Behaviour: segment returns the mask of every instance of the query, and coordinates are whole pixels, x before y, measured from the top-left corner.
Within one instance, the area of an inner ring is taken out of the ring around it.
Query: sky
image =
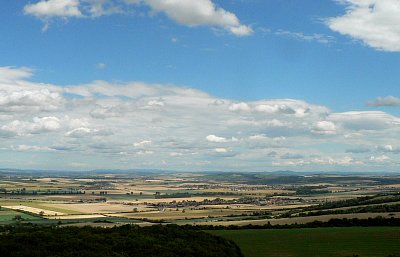
[[[400,0],[163,0],[3,0],[0,5],[0,167],[7,168],[57,170],[126,169],[159,169],[183,171],[268,171],[283,170],[306,171],[400,171]]]

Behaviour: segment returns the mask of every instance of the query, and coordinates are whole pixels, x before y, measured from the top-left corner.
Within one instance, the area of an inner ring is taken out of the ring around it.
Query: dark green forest
[[[180,256],[219,257],[228,257],[243,256],[238,246],[233,242],[204,232],[181,228],[177,226],[161,226],[141,227],[129,225],[125,225],[120,227],[106,228],[85,227],[81,228],[73,227],[65,227],[61,228],[51,227],[3,227],[0,236],[0,256],[5,257],[102,257],[149,257],[153,256],[166,257]]]

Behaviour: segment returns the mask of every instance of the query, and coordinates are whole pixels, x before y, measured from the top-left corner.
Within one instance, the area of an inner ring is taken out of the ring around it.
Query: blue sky
[[[161,168],[203,170],[217,169],[234,170],[318,169],[323,170],[397,170],[399,120],[400,42],[400,2],[396,0],[346,0],[342,1],[242,0],[219,1],[203,0],[58,0],[10,1],[1,2],[0,43],[0,97],[0,135],[4,146],[0,153],[0,165],[6,167],[66,169],[117,168]],[[134,113],[143,102],[150,103],[155,109]],[[203,103],[208,101],[221,108],[205,113]],[[127,145],[115,141],[119,134],[132,141]],[[113,160],[107,165],[100,160],[106,156]],[[132,127],[137,133],[130,134],[123,128]],[[198,102],[189,107],[188,98]],[[20,164],[22,159],[29,159],[32,163]],[[187,108],[187,114],[176,111]],[[91,153],[82,158],[81,152]],[[92,114],[101,111],[101,117]],[[266,142],[253,144],[252,140]],[[167,101],[174,101],[175,107]]]

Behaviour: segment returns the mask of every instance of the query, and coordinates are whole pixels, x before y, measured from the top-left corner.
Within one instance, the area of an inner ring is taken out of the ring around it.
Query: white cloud
[[[381,152],[390,153],[400,153],[400,148],[394,146],[390,144],[386,144],[386,145],[377,146],[376,149]]]
[[[369,46],[380,50],[396,52],[400,51],[400,1],[396,0],[341,0],[340,2],[346,4],[346,12],[344,15],[328,19],[327,24],[329,28],[340,33],[362,41]]]
[[[87,5],[82,8],[92,17],[97,17],[119,13],[123,13],[124,12],[122,6],[118,5],[118,1],[110,0],[79,0],[83,3]]]
[[[317,33],[307,34],[306,34],[302,32],[296,32],[284,30],[278,30],[273,33],[278,36],[283,36],[295,39],[302,41],[311,42],[317,42],[323,44],[331,44],[331,43],[335,42],[335,38],[332,36]]]
[[[242,102],[238,103],[235,103],[230,105],[229,110],[232,111],[249,111],[251,110],[250,106],[246,103]]]
[[[18,90],[12,92],[0,89],[0,112],[21,112],[44,111],[50,111],[55,110],[61,107],[63,103],[63,99],[61,95],[57,92],[52,92],[48,89],[34,90]]]
[[[129,12],[131,6],[135,7],[139,4],[147,5],[151,8],[152,12],[156,13],[160,12],[165,14],[171,19],[178,23],[189,27],[204,26],[208,26],[222,28],[236,36],[247,36],[253,33],[252,28],[248,25],[243,25],[235,14],[215,5],[211,0],[126,0],[122,1],[112,0],[40,0],[39,2],[28,4],[24,7],[24,13],[28,15],[33,15],[45,21],[44,31],[48,29],[49,25],[49,20],[54,17],[69,18],[99,17],[101,16],[119,13]],[[172,42],[176,43],[177,39],[173,37]]]
[[[400,106],[400,97],[388,96],[386,97],[379,97],[376,99],[367,103],[368,106],[378,107],[387,106],[392,106],[390,107],[396,106]]]
[[[61,86],[34,82],[30,80],[31,73],[25,69],[11,68],[0,68],[0,136],[3,148],[12,150],[15,166],[22,166],[30,151],[45,158],[38,163],[52,162],[55,168],[71,167],[55,155],[61,151],[65,158],[81,163],[86,163],[88,168],[122,168],[143,167],[162,168],[161,160],[168,160],[169,169],[194,169],[199,165],[205,169],[238,170],[274,170],[276,166],[299,169],[333,169],[344,165],[363,169],[362,160],[371,162],[370,155],[376,156],[397,154],[400,143],[400,118],[384,112],[350,112],[336,113],[324,106],[311,104],[301,100],[291,99],[267,99],[238,102],[231,99],[221,99],[195,89],[173,85],[151,84],[140,82],[113,83],[104,81],[95,81],[82,85]],[[398,165],[394,158],[381,163],[374,161],[373,166],[381,170],[388,166]],[[370,151],[360,151],[361,146]],[[232,158],[228,163],[225,158]]]
[[[332,114],[327,118],[332,121],[341,124],[345,128],[352,130],[383,130],[392,128],[400,126],[400,118],[391,115],[384,112],[376,111],[367,111],[361,112],[351,111],[353,112],[337,113]]]
[[[183,153],[175,152],[171,152],[169,155],[172,157],[176,157],[183,156]]]
[[[272,113],[291,114],[295,114],[296,112],[295,110],[288,106],[284,104],[259,104],[261,105],[257,105],[254,109],[259,112]]]
[[[28,151],[28,152],[32,151],[36,152],[43,151],[54,151],[54,150],[48,147],[37,146],[31,145],[20,145],[16,146],[12,146],[11,148],[15,151]]]
[[[142,148],[144,147],[152,144],[152,141],[150,140],[145,140],[138,142],[134,143],[134,146],[138,148]]]
[[[213,150],[217,153],[227,153],[228,151],[228,149],[224,148],[216,148]]]
[[[230,32],[233,34],[237,36],[248,36],[252,34],[253,33],[253,29],[249,26],[245,25],[239,25],[241,26],[236,26],[228,27]]]
[[[391,145],[385,145],[381,148],[384,150],[389,152],[393,151],[393,146]]]
[[[332,135],[336,134],[336,126],[333,122],[329,121],[320,121],[316,123],[312,130],[313,133],[318,134]]]
[[[208,142],[219,143],[237,142],[240,141],[235,137],[233,137],[229,139],[230,138],[221,137],[214,135],[211,134],[206,137],[206,139]]]
[[[382,162],[386,162],[390,160],[390,157],[389,157],[385,155],[381,155],[379,156],[371,156],[369,160],[372,161],[381,163]]]
[[[5,131],[9,131],[20,135],[31,134],[37,134],[41,133],[57,131],[61,128],[61,124],[59,119],[56,117],[44,117],[40,118],[38,117],[34,117],[33,122],[29,122],[17,120],[14,120],[9,123],[2,126],[1,129]]]
[[[67,136],[71,137],[78,138],[84,137],[90,134],[92,131],[91,129],[83,127],[79,128],[77,128],[67,132],[66,135]]]
[[[224,28],[237,36],[249,36],[253,31],[250,26],[242,25],[236,15],[221,8],[216,6],[211,0],[143,0],[143,2],[151,7],[155,12],[162,12],[172,19],[180,24],[188,26],[215,26]]]
[[[33,4],[29,4],[24,7],[25,14],[33,15],[40,18],[61,17],[78,17],[83,16],[79,8],[80,2],[79,0],[42,0],[38,2]]]
[[[0,83],[6,83],[15,82],[21,80],[26,79],[32,76],[33,75],[33,71],[31,69],[25,68],[2,67],[0,67],[0,68]]]
[[[154,154],[154,151],[148,150],[141,150],[136,153],[138,155],[150,155]]]
[[[165,106],[165,102],[161,99],[157,99],[159,100],[151,100],[147,102],[148,106],[157,107],[161,107]]]

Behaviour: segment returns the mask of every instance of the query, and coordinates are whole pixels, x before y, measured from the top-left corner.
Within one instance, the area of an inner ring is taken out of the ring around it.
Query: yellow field
[[[91,214],[106,214],[126,212],[132,212],[135,207],[139,211],[147,211],[152,209],[142,205],[125,205],[121,204],[103,203],[57,203],[53,204],[52,202],[48,204],[43,204],[43,206],[50,207],[72,210],[80,213]]]
[[[52,211],[47,210],[43,209],[37,208],[21,205],[16,205],[18,206],[5,206],[9,209],[22,211],[31,213],[36,214],[41,214],[44,216],[60,216],[65,215],[64,213]]]
[[[251,213],[247,211],[235,210],[214,209],[202,210],[191,210],[187,209],[184,213],[182,210],[175,211],[177,210],[167,209],[163,211],[144,212],[132,213],[115,214],[111,214],[108,216],[119,217],[124,217],[136,219],[140,219],[161,220],[172,220],[191,219],[195,219],[213,217],[222,217],[232,215],[239,215],[245,213]]]

